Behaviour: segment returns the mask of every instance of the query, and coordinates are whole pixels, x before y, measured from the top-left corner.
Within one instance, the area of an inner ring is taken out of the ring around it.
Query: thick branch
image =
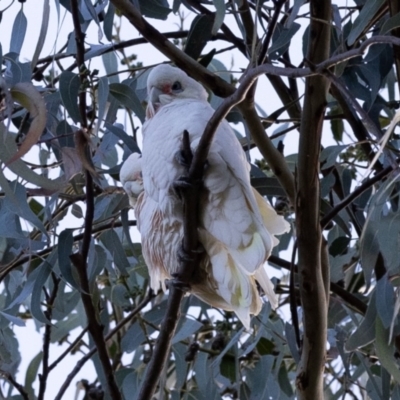
[[[150,361],[147,368],[145,377],[143,380],[137,400],[147,400],[151,399],[156,390],[161,373],[167,360],[171,344],[172,339],[174,335],[180,315],[180,305],[185,293],[186,292],[176,285],[171,284],[167,307],[165,316],[162,322],[158,338]]]
[[[190,71],[190,75],[213,89],[218,96],[223,97],[233,93],[234,87],[202,66],[193,59],[178,48],[173,44],[163,35],[143,18],[135,6],[128,0],[110,0],[139,32],[145,38],[156,48],[179,67],[186,71]]]
[[[319,185],[319,164],[322,128],[329,82],[324,76],[316,76],[306,79],[304,106],[300,130],[297,189],[296,202],[296,219],[299,262],[299,284],[300,296],[303,309],[303,324],[304,330],[302,354],[297,373],[296,382],[297,393],[300,400],[308,400],[323,399],[323,377],[325,360],[327,325],[327,289],[325,285],[329,276],[329,267],[326,263],[327,257],[321,257],[322,247],[322,238],[319,217],[320,190]],[[309,46],[306,58],[313,64],[323,63],[329,56],[330,38],[330,24],[331,4],[329,0],[320,1],[316,0],[310,0],[311,19],[309,34]]]
[[[190,146],[189,133],[184,130],[181,150],[189,164],[188,169],[188,180],[191,184],[190,189],[183,189],[180,191],[182,199],[183,211],[183,250],[186,256],[180,260],[179,270],[174,279],[170,281],[168,302],[167,307],[166,314],[162,322],[160,332],[138,396],[138,400],[146,400],[151,399],[155,391],[162,372],[165,366],[174,334],[180,317],[180,306],[185,292],[189,289],[192,278],[199,268],[200,258],[198,236],[199,195],[201,187],[204,168],[204,164],[208,154],[209,146],[204,146],[204,143],[210,135],[210,143],[214,133],[217,128],[219,123],[214,126],[212,133],[207,133],[207,127],[202,137],[200,143],[193,158]]]

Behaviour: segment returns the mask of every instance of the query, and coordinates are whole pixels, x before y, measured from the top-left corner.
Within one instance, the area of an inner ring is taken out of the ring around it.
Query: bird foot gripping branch
[[[181,290],[190,291],[192,282],[199,281],[198,277],[200,268],[199,268],[202,257],[205,253],[205,249],[198,240],[198,231],[199,197],[202,185],[203,174],[201,170],[194,179],[190,174],[190,171],[193,159],[193,155],[188,131],[184,129],[179,152],[175,153],[175,158],[181,166],[185,168],[186,175],[181,176],[172,184],[182,202],[184,219],[183,226],[184,235],[181,243],[177,250],[177,260],[179,264],[178,272],[172,274],[174,284]]]
[[[190,169],[192,164],[193,158],[193,154],[190,143],[189,132],[184,129],[181,143],[180,150],[175,153],[174,158],[180,166],[184,167],[185,171],[185,175],[178,177],[173,183],[173,187],[177,194],[180,199],[183,200],[184,196],[183,191],[188,191],[186,201],[182,202],[187,203],[190,201],[189,196],[193,197],[194,194],[198,195],[201,189],[203,175],[203,171],[199,171],[200,173],[196,174],[196,178],[190,175]],[[197,204],[195,205],[196,210],[192,210],[197,212]]]
[[[180,198],[182,198],[181,191],[186,190],[194,189],[196,183],[192,181],[194,180],[186,176],[181,176],[175,180],[173,184],[174,189],[177,193]]]

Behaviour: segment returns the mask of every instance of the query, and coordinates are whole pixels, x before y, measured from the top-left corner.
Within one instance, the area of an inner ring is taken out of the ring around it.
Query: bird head
[[[161,106],[168,104],[177,99],[196,99],[206,101],[208,96],[206,90],[200,84],[190,77],[183,71],[166,64],[161,64],[154,68],[153,68],[148,77],[147,83],[148,99],[148,104],[146,112],[146,115],[148,119],[154,116],[154,115]]]
[[[122,184],[125,191],[128,195],[131,206],[134,207],[139,196],[143,191],[142,162],[141,155],[138,153],[132,153],[125,161],[121,168],[120,173],[120,179]]]

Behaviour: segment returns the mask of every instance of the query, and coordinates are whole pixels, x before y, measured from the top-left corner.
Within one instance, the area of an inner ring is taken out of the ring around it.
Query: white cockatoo
[[[225,119],[219,126],[209,152],[204,177],[204,183],[200,199],[200,210],[198,234],[205,253],[195,280],[191,285],[191,293],[212,306],[235,312],[246,328],[250,328],[250,314],[258,315],[262,305],[256,284],[257,280],[274,309],[277,305],[277,299],[271,282],[267,275],[264,265],[277,241],[275,236],[288,231],[290,226],[250,184],[250,166],[236,136]],[[175,156],[180,148],[184,130],[188,130],[192,151],[195,151],[206,125],[215,111],[207,101],[207,92],[202,86],[179,69],[166,65],[159,65],[152,70],[148,77],[147,85],[148,95],[147,119],[143,127],[143,149],[142,158],[132,154],[121,169],[121,179],[135,209],[139,230],[141,234],[143,255],[149,269],[152,288],[157,291],[179,268],[178,253],[183,237],[183,214],[182,205],[173,183],[186,172]],[[138,190],[142,184],[145,191],[138,195]]]

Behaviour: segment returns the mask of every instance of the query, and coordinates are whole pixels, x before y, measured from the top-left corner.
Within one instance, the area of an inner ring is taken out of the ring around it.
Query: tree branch
[[[30,400],[29,397],[28,393],[25,390],[24,386],[18,383],[10,373],[2,370],[0,370],[0,376],[4,377],[16,390],[17,388],[17,390],[24,400]]]
[[[98,311],[93,303],[86,269],[87,265],[86,262],[81,253],[77,253],[70,256],[71,261],[77,269],[81,288],[81,296],[85,311],[88,323],[88,328],[97,349],[102,367],[107,381],[108,389],[112,398],[116,400],[121,400],[122,398],[118,387],[116,383],[114,373],[108,354],[106,340],[103,335],[103,326],[100,322]]]
[[[274,31],[278,22],[279,15],[284,4],[285,4],[286,0],[277,0],[275,4],[274,12],[268,24],[268,28],[266,36],[264,40],[259,54],[258,59],[257,65],[261,65],[266,61],[268,49],[270,45]]]
[[[115,380],[114,372],[108,355],[107,348],[103,335],[103,327],[99,320],[98,312],[92,300],[89,281],[87,273],[87,261],[92,235],[92,228],[94,216],[94,200],[93,179],[90,171],[86,167],[85,171],[86,179],[86,209],[83,240],[80,253],[70,255],[70,258],[77,270],[81,289],[81,297],[88,322],[88,328],[98,351],[99,357],[107,383],[110,396],[115,400],[122,399],[121,394]],[[82,88],[86,80],[86,67],[84,63],[84,35],[82,31],[79,19],[79,11],[78,0],[71,0],[71,11],[73,20],[76,44],[76,62],[79,69],[79,74]],[[86,133],[88,126],[86,112],[86,91],[81,88],[78,95],[79,101],[79,108],[81,119],[81,135]],[[89,150],[85,145],[82,150]]]
[[[45,331],[43,341],[42,373],[39,376],[39,387],[38,400],[43,400],[45,394],[47,383],[48,377],[50,372],[49,363],[49,351],[51,339],[51,334],[52,326],[51,322],[53,305],[57,295],[60,279],[56,277],[54,273],[52,273],[53,283],[54,286],[50,296],[47,301],[47,309],[45,312],[45,316],[49,321],[45,327]]]
[[[217,96],[224,97],[233,93],[234,87],[224,80],[211,72],[197,62],[174,45],[156,29],[143,18],[135,6],[128,0],[110,0],[139,32],[150,43],[179,67],[186,71],[190,71],[190,75],[197,80],[203,83],[207,82],[206,85],[212,89]]]
[[[400,89],[400,47],[398,46],[394,46],[394,58],[396,69],[396,73],[397,79],[398,89]],[[400,13],[400,5],[399,1],[395,0],[387,0],[388,6],[389,6],[390,16],[392,17],[395,15]],[[400,38],[400,28],[398,27],[392,30],[392,35],[398,38]]]
[[[246,98],[247,93],[259,75],[254,73],[255,69],[251,69],[242,76],[241,83],[235,92],[224,100],[208,122],[194,157],[190,171],[195,175],[195,171],[200,171],[201,167],[205,162],[216,130],[221,122],[233,107],[238,105],[245,119],[254,140],[259,149],[281,183],[291,201],[294,201],[294,178],[282,155],[275,147],[266,134],[263,126],[254,108],[254,102]]]
[[[49,372],[53,369],[77,346],[87,332],[89,328],[84,328],[81,332],[76,338],[65,350],[59,357],[50,364],[48,368]]]
[[[65,392],[68,388],[73,379],[79,372],[84,365],[97,351],[97,347],[93,347],[88,353],[79,360],[73,369],[68,375],[66,379],[61,387],[54,400],[61,400]],[[104,338],[106,341],[112,338],[119,330],[136,316],[150,301],[154,296],[151,290],[148,295],[131,313],[117,324]]]
[[[296,201],[295,205],[298,249],[299,285],[300,296],[303,310],[303,347],[296,378],[296,386],[299,400],[312,400],[324,398],[323,385],[323,377],[326,351],[327,329],[327,299],[329,287],[324,287],[329,276],[329,266],[325,262],[328,258],[322,255],[322,237],[319,218],[320,191],[319,186],[319,164],[322,128],[329,85],[329,81],[324,76],[313,76],[306,79],[304,105],[300,131]],[[309,33],[309,42],[307,54],[307,58],[312,65],[322,63],[329,57],[331,1],[310,0],[311,19]]]
[[[250,10],[247,0],[243,0],[238,5],[238,13],[240,16],[245,32],[245,38],[248,56],[247,57],[252,65],[254,65],[257,57],[256,52],[257,45],[259,40],[254,24],[253,17]]]
[[[393,166],[388,166],[373,177],[369,179],[362,184],[351,193],[339,203],[327,214],[322,218],[321,223],[321,228],[324,229],[331,220],[342,210],[349,205],[358,197],[376,183],[379,182],[389,174],[393,170]]]
[[[371,162],[374,160],[375,154],[369,141],[370,137],[369,133],[367,129],[364,125],[361,118],[358,117],[356,112],[353,106],[346,99],[346,97],[339,88],[334,85],[331,85],[330,90],[331,94],[335,97],[343,111],[345,118],[351,127],[354,134],[357,139],[361,143],[360,145],[367,159]],[[378,172],[382,170],[382,166],[379,161],[375,163],[374,169]]]
[[[352,308],[361,315],[365,315],[367,308],[367,304],[362,300],[347,290],[336,283],[330,281],[330,290],[335,294],[341,298]],[[269,262],[287,270],[290,271],[292,270],[291,266],[291,262],[285,260],[271,254],[268,261]],[[298,265],[294,265],[293,270],[298,274]]]
[[[33,254],[29,254],[16,260],[12,264],[2,268],[0,276],[0,284],[9,272],[22,265],[33,260],[44,257],[52,252],[58,244],[51,246],[47,247],[44,249]],[[92,228],[92,234],[95,234],[103,232],[109,229],[115,228],[123,226],[121,221],[116,221],[112,220],[111,222]],[[84,233],[74,235],[73,242],[76,243],[80,241],[84,238]],[[136,221],[128,221],[128,226],[135,226],[137,225]],[[77,230],[82,228],[76,228]]]
[[[256,145],[279,181],[286,193],[293,206],[295,202],[294,177],[286,161],[281,153],[276,148],[269,137],[268,137],[255,109],[254,99],[247,99],[238,106],[242,113],[254,141]]]
[[[247,53],[245,44],[244,44],[243,40],[234,35],[233,33],[228,26],[224,23],[223,23],[220,28],[221,30],[224,34],[227,40],[235,45],[238,50],[246,57],[247,57]],[[209,10],[197,1],[195,0],[186,0],[186,3],[201,13],[205,15],[209,15],[213,14],[213,12]]]
[[[32,79],[38,79],[43,72],[55,61],[72,57],[72,54],[59,52],[59,53],[39,59],[37,64],[43,63],[45,65],[39,68],[36,67],[32,75]],[[147,39],[142,37],[128,40],[113,44],[103,50],[105,51],[97,54],[97,56],[134,46],[148,43]],[[212,41],[221,40],[233,44],[234,48],[242,47],[245,48],[243,42],[238,38],[232,34],[230,35],[223,33],[218,33],[210,39]],[[180,31],[166,32],[162,33],[166,38],[175,39],[186,38],[189,32],[185,30]],[[66,70],[71,71],[77,67],[77,64],[75,60]],[[58,83],[58,77],[56,77],[52,80],[52,84]],[[85,54],[90,51],[90,47],[85,49]]]
[[[170,348],[172,339],[174,335],[180,316],[180,305],[185,293],[184,288],[171,281],[169,288],[168,302],[165,316],[162,321],[160,332],[149,363],[147,367],[145,376],[142,382],[137,400],[147,400],[152,399],[157,387],[158,382],[165,365]]]

